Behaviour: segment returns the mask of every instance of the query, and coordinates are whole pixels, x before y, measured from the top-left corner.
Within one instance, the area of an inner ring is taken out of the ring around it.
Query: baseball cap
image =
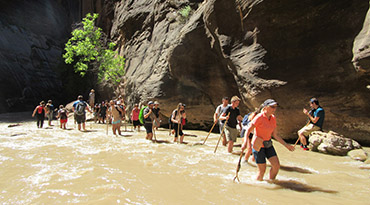
[[[278,105],[278,104],[275,100],[271,99],[269,99],[265,100],[265,102],[263,103],[263,107],[271,106],[274,105]]]

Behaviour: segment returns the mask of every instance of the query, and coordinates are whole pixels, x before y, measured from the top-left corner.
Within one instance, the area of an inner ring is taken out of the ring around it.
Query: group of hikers
[[[258,168],[257,180],[262,180],[266,170],[266,159],[270,162],[271,166],[269,179],[275,179],[280,168],[280,163],[271,139],[272,136],[280,143],[290,151],[294,151],[299,140],[303,150],[309,150],[307,146],[309,135],[315,131],[322,130],[325,114],[324,110],[319,104],[318,99],[314,98],[310,99],[309,104],[312,110],[303,109],[303,113],[308,116],[308,121],[306,125],[298,131],[298,141],[293,145],[287,143],[278,135],[275,114],[278,104],[274,99],[267,99],[254,111],[242,117],[239,110],[240,98],[234,95],[229,102],[229,97],[222,98],[222,103],[216,109],[213,116],[214,125],[218,124],[223,145],[226,146],[229,153],[233,153],[233,147],[239,135],[243,140],[241,148],[242,154],[246,150],[245,157],[245,161],[248,161],[251,155]],[[89,105],[83,100],[83,96],[79,96],[72,106],[75,122],[78,126],[78,130],[85,130],[86,110],[90,112],[94,112],[94,118],[106,120],[106,122],[112,124],[113,134],[121,134],[120,126],[126,112],[126,108],[121,97],[116,100],[110,100],[108,104],[103,101],[100,105],[94,102],[95,95],[92,89],[90,93]],[[139,105],[135,104],[131,112],[131,120],[135,130],[137,126],[139,131],[142,124],[146,131],[146,140],[153,140],[153,133],[161,125],[159,102],[149,101],[146,106],[139,109]],[[185,104],[179,103],[176,109],[174,109],[169,119],[170,129],[170,134],[174,133],[174,142],[184,143],[184,138],[183,127],[186,122]],[[54,108],[50,99],[47,104],[43,101],[34,109],[33,116],[37,116],[37,127],[42,128],[45,117],[47,117],[50,125],[53,117]],[[68,116],[68,112],[62,104],[57,112],[57,116],[60,120],[60,128],[66,129],[66,125]],[[238,124],[240,129],[239,133]]]

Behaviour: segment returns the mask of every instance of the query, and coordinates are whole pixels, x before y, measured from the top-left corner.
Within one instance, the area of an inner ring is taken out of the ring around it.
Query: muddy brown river
[[[196,136],[185,136],[186,144],[165,143],[166,141],[173,142],[167,129],[156,130],[156,138],[163,143],[155,143],[145,140],[145,132],[143,126],[141,132],[133,131],[129,125],[120,137],[113,136],[111,130],[106,135],[106,125],[87,122],[88,132],[81,132],[76,130],[72,119],[68,123],[69,130],[59,130],[56,120],[53,127],[36,128],[36,122],[28,120],[30,113],[1,114],[0,127],[0,204],[168,204],[370,204],[370,170],[359,168],[367,165],[346,157],[331,156],[313,152],[304,151],[298,147],[295,152],[290,152],[275,141],[274,143],[282,166],[275,183],[261,182],[256,181],[257,167],[243,162],[239,175],[240,183],[232,182],[239,156],[228,154],[225,147],[220,146],[215,155],[214,151],[219,135],[211,134],[205,145],[195,145],[204,140],[208,132],[184,130],[186,134]],[[19,126],[9,127],[7,125],[19,123]],[[234,151],[240,151],[240,147],[235,147]],[[364,149],[370,153],[370,148]],[[238,145],[242,139],[238,139]]]

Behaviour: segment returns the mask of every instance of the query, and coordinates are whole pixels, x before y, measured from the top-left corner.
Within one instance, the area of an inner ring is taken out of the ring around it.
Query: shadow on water
[[[312,172],[311,171],[307,169],[294,166],[290,166],[280,165],[280,169],[286,171],[291,172],[295,172],[305,174],[312,174]],[[253,163],[248,162],[248,165],[253,167],[257,167],[257,165]],[[268,164],[267,167],[271,167],[272,166]]]
[[[273,189],[288,189],[299,192],[318,192],[329,193],[333,194],[338,193],[338,191],[322,189],[323,188],[308,185],[297,181],[291,180],[269,180],[266,182],[277,185],[277,187]]]
[[[153,143],[164,144],[171,144],[173,143],[167,140],[152,140]]]
[[[27,135],[27,133],[16,133],[11,135],[10,136],[10,137],[14,137],[23,135]]]

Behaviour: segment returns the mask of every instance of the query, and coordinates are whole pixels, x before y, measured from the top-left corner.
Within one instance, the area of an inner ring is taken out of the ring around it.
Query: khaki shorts
[[[320,131],[321,129],[321,128],[315,125],[310,123],[311,124],[309,124],[305,126],[297,132],[299,133],[303,133],[304,136],[308,137],[312,132],[316,131]]]
[[[227,141],[231,141],[236,142],[237,137],[239,133],[239,132],[236,128],[232,128],[228,126],[226,126],[224,131],[225,133],[226,139]]]

